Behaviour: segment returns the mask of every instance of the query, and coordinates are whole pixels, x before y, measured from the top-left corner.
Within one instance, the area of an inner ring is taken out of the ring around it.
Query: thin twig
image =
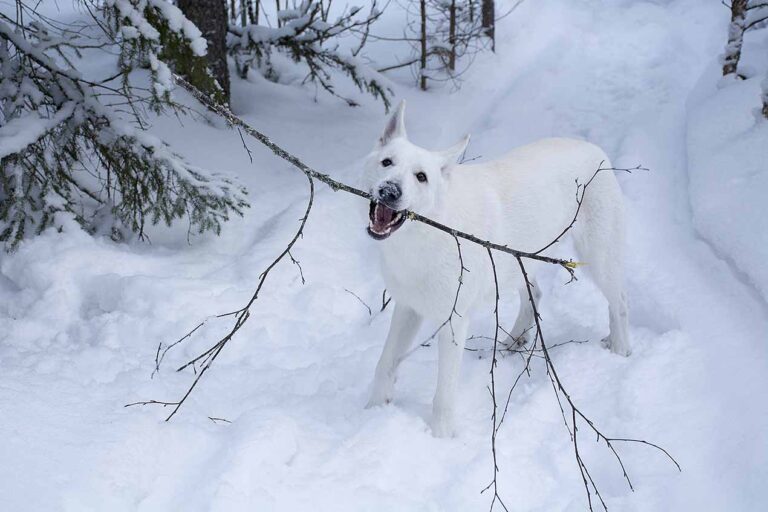
[[[494,492],[490,507],[490,511],[492,512],[495,504],[497,500],[504,510],[508,512],[507,508],[500,496],[498,490],[498,476],[499,470],[497,458],[496,441],[496,437],[498,432],[497,421],[498,408],[496,398],[495,372],[497,361],[496,357],[498,344],[499,322],[499,298],[500,300],[498,277],[495,263],[492,252],[490,248],[486,248],[491,265],[493,274],[495,289],[495,303],[494,310],[495,324],[493,344],[493,352],[490,371],[491,383],[490,390],[492,401],[492,418],[493,426],[491,434],[491,445],[493,464],[493,478],[491,482],[481,493],[488,489],[492,486]]]
[[[361,298],[355,293],[350,290],[346,288],[343,290],[350,294],[358,300],[367,310],[369,314],[369,316],[372,316],[372,311],[369,305]]]
[[[388,290],[384,289],[382,293],[382,303],[381,307],[380,312],[384,311],[391,301],[391,297],[388,298],[386,295]]]
[[[568,233],[575,224],[579,215],[587,189],[591,184],[597,175],[602,171],[618,171],[630,173],[637,170],[643,170],[647,171],[648,169],[639,165],[632,168],[616,168],[614,167],[604,168],[603,165],[606,161],[602,160],[597,169],[585,184],[580,184],[578,178],[576,180],[576,209],[572,219],[568,225],[550,242],[539,250],[533,252],[533,254],[539,254],[546,250],[560,241],[565,234]]]
[[[561,394],[570,410],[571,426],[565,420],[566,426],[571,436],[574,448],[574,453],[581,475],[587,497],[589,510],[593,511],[592,495],[591,487],[595,495],[599,499],[603,509],[607,511],[607,507],[579,451],[578,438],[578,420],[583,421],[596,436],[598,441],[603,440],[614,456],[620,467],[630,489],[634,490],[632,483],[621,458],[612,443],[616,441],[633,442],[648,445],[661,451],[674,463],[678,470],[681,470],[679,463],[665,450],[657,445],[638,439],[616,438],[610,438],[604,435],[586,415],[577,406],[563,384],[554,365],[544,338],[541,326],[541,319],[533,293],[530,280],[522,258],[516,258],[523,276],[530,304],[533,309],[536,332],[536,341],[541,345],[541,349],[544,355],[547,373],[555,392],[561,412],[565,414],[563,403],[560,399]]]
[[[196,373],[195,378],[181,399],[177,402],[163,402],[162,405],[175,405],[174,409],[166,419],[167,422],[174,416],[185,402],[199,382],[202,377],[210,368],[225,346],[242,327],[250,316],[250,308],[257,299],[269,273],[284,257],[288,255],[291,249],[301,236],[312,208],[315,190],[313,179],[307,175],[309,186],[309,196],[306,209],[299,226],[293,237],[285,248],[272,262],[260,276],[256,290],[246,305],[239,310],[219,316],[220,317],[235,315],[236,319],[235,325],[227,334],[204,353],[181,367],[177,371],[192,366]],[[198,372],[195,365],[202,357],[203,361]],[[143,405],[161,403],[156,401],[150,401],[141,404]]]

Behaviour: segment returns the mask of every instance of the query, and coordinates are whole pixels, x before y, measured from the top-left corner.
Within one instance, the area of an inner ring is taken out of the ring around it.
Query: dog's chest
[[[432,233],[425,230],[416,230],[406,233],[398,233],[381,246],[382,271],[388,289],[397,302],[407,305],[422,315],[438,319],[446,317],[454,307],[461,277],[461,289],[456,310],[467,310],[477,297],[483,276],[486,272],[487,261],[483,259],[477,247],[472,247],[468,244],[461,244],[461,260],[459,256],[459,248],[452,236],[437,232]]]

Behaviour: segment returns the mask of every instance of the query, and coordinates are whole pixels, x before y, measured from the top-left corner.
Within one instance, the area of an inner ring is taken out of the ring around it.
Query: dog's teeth
[[[374,233],[378,235],[383,235],[387,234],[391,231],[388,227],[386,228],[382,231],[377,230],[372,222],[369,225],[369,229]]]
[[[402,216],[402,214],[398,213],[398,215],[397,213],[389,224],[388,222],[388,226],[393,226],[399,222]]]
[[[400,212],[394,212],[392,219],[385,225],[379,229],[375,220],[378,209],[380,206],[377,204],[374,210],[371,214],[371,217],[368,228],[372,234],[383,237],[390,235],[397,224],[398,225],[403,219],[403,214]]]

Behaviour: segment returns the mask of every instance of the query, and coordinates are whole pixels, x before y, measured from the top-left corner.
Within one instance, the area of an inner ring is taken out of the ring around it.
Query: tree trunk
[[[729,27],[728,42],[726,46],[723,67],[723,77],[736,72],[741,54],[742,45],[745,28],[746,18],[746,14],[748,6],[748,0],[732,0],[731,7],[731,22]]]
[[[276,23],[278,28],[281,27],[281,23],[280,16],[279,16],[281,8],[280,4],[280,0],[276,0]]]
[[[491,50],[495,52],[495,9],[494,0],[482,0],[482,25],[485,35],[491,40]]]
[[[227,62],[226,41],[228,22],[226,0],[178,0],[177,4],[187,18],[198,27],[208,42],[207,57],[212,74],[222,89],[226,102],[229,103],[230,97],[230,85]]]
[[[322,20],[327,22],[329,17],[331,5],[332,5],[332,0],[329,0],[327,4],[322,0],[320,0],[320,4],[319,6],[321,14],[321,18]]]
[[[449,13],[449,39],[450,51],[448,67],[450,71],[455,71],[457,49],[456,46],[456,0],[452,0],[451,3]]]
[[[248,23],[248,17],[252,7],[250,0],[240,0],[240,18],[241,26],[245,27]]]
[[[762,83],[762,99],[763,103],[762,108],[762,113],[764,118],[768,119],[768,76],[767,74]]]
[[[420,67],[420,87],[423,91],[427,89],[426,67],[427,65],[427,44],[426,25],[427,21],[426,10],[426,0],[420,0],[420,46],[421,50]]]

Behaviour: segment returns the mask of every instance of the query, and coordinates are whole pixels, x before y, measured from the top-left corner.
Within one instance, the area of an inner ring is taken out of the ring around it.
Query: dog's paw
[[[609,335],[601,340],[601,344],[615,354],[620,355],[626,357],[630,356],[632,352],[631,348],[627,342],[620,343],[616,343]]]
[[[456,436],[456,432],[452,421],[448,421],[445,419],[433,419],[432,424],[432,433],[434,437],[439,438],[451,438]]]
[[[386,405],[392,402],[394,395],[395,382],[396,378],[393,376],[387,375],[383,377],[377,373],[371,385],[371,394],[366,408],[369,408]]]
[[[368,402],[365,407],[367,409],[386,405],[392,403],[392,393],[381,390],[374,390],[371,395]]]
[[[389,398],[383,399],[378,399],[380,398],[375,399],[372,397],[367,403],[365,407],[367,409],[369,409],[377,407],[384,406],[391,403],[393,401]]]

